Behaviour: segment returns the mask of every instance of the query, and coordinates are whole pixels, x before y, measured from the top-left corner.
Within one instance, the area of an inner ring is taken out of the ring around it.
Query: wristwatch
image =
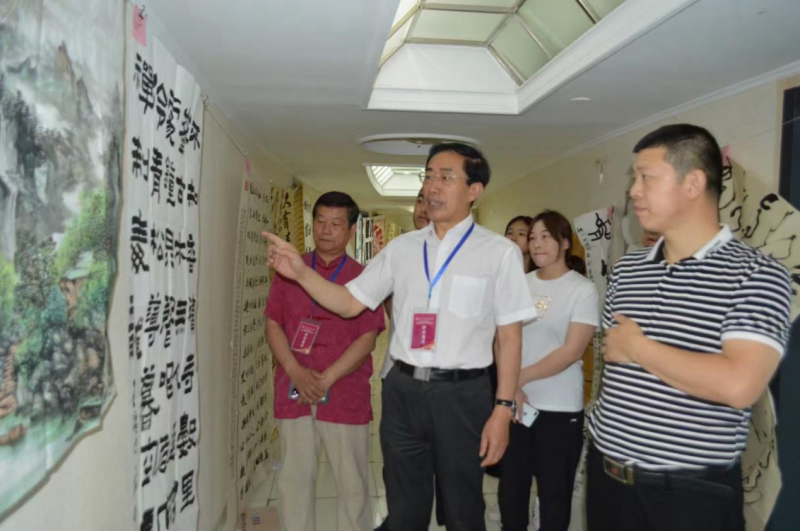
[[[511,400],[504,400],[496,397],[495,401],[495,405],[499,405],[507,407],[509,407],[512,411],[515,416],[517,413],[517,405],[515,401]]]

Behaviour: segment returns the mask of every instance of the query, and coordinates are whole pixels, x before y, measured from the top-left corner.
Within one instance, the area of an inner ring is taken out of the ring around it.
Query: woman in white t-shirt
[[[572,229],[568,220],[559,212],[545,211],[534,217],[529,236],[529,249],[537,269],[526,276],[538,313],[538,319],[523,325],[522,362],[517,400],[520,410],[524,401],[540,412],[530,428],[516,422],[511,426],[510,443],[502,462],[498,496],[503,531],[525,531],[529,522],[529,499],[533,474],[537,479],[537,493],[540,503],[540,531],[565,531],[569,528],[573,483],[583,443],[583,378],[581,358],[598,325],[599,318],[598,295],[594,284],[584,277],[585,265],[581,259],[572,255]]]

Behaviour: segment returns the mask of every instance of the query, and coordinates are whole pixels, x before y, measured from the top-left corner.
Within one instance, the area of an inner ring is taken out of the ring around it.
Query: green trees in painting
[[[20,412],[35,418],[49,413],[72,414],[84,399],[101,396],[104,390],[102,376],[105,346],[104,332],[110,280],[105,190],[99,189],[80,196],[80,213],[72,219],[57,249],[54,240],[35,241],[29,233],[19,232],[14,265],[0,258],[0,348],[15,346],[14,364],[21,388],[17,390]]]

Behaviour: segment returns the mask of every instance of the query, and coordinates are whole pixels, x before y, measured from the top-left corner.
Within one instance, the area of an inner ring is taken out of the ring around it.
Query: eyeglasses
[[[442,170],[438,172],[432,171],[428,171],[419,174],[419,179],[422,184],[431,183],[435,181],[439,181],[445,184],[453,183],[458,179],[468,179],[468,177],[455,174],[452,170]]]

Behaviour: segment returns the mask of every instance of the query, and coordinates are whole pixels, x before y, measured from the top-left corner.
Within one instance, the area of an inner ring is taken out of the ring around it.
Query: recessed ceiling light
[[[424,171],[424,166],[420,165],[411,165],[365,164],[365,168],[370,182],[379,194],[385,197],[416,197],[422,185],[420,180],[420,176]]]
[[[570,101],[576,103],[583,103],[591,101],[591,98],[587,97],[575,97],[570,99]]]
[[[458,142],[476,146],[481,143],[476,140],[468,137],[449,135],[438,135],[423,133],[416,134],[394,134],[376,135],[363,138],[357,141],[363,148],[375,153],[401,155],[408,155],[426,157],[432,145],[443,142]]]

